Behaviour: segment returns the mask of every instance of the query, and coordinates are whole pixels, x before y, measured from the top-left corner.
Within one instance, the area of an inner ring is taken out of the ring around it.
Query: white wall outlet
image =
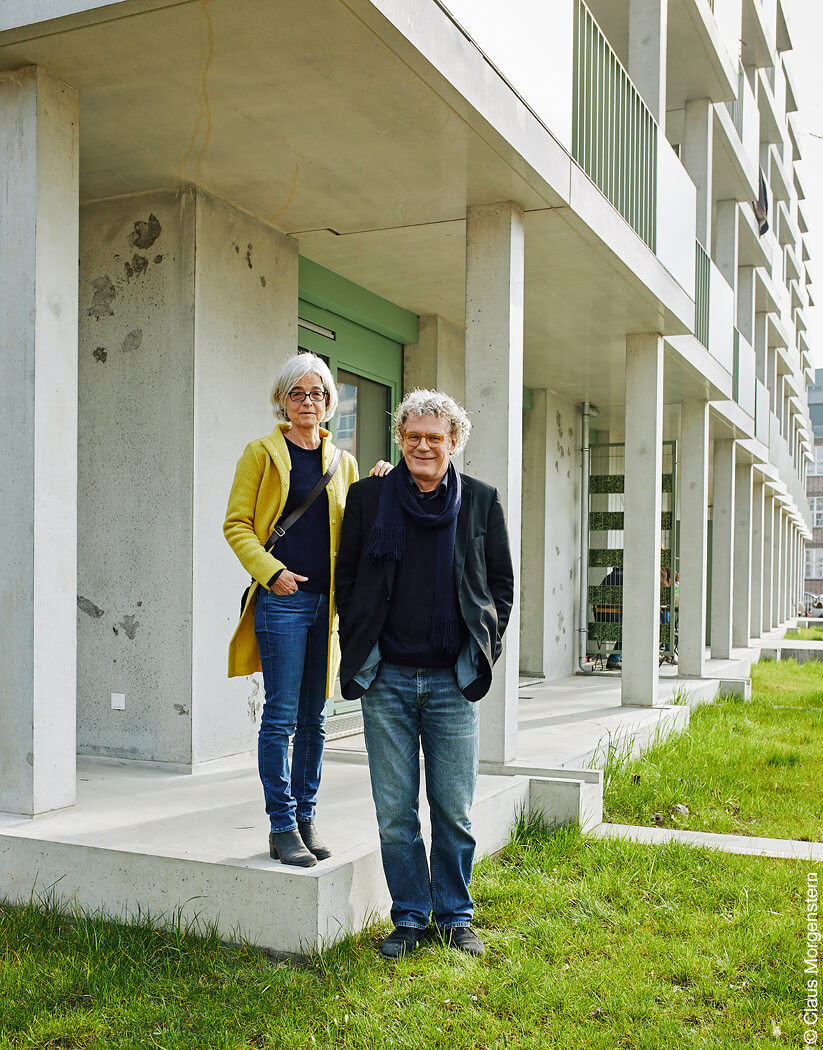
[[[125,710],[125,700],[126,698],[124,693],[111,693],[111,710]]]

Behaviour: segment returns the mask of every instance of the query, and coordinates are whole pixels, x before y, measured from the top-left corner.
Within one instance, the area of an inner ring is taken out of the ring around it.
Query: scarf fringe
[[[383,524],[376,522],[371,530],[367,552],[372,559],[379,560],[386,559],[399,562],[405,555],[405,527],[401,526]]]
[[[453,616],[446,619],[436,618],[433,623],[430,641],[434,649],[449,653],[457,651],[459,640],[458,622]]]

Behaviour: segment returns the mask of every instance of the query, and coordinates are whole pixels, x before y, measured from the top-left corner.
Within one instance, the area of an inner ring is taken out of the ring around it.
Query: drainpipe
[[[587,592],[589,541],[589,505],[590,447],[590,422],[592,414],[592,407],[586,400],[582,405],[582,455],[581,478],[581,561],[579,586],[578,655],[578,667],[581,672],[588,674],[593,673],[593,664],[587,660],[587,618],[588,596]]]

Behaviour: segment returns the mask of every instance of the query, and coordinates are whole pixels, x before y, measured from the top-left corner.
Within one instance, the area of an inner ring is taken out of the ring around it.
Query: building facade
[[[817,368],[813,382],[808,388],[808,402],[813,434],[814,445],[807,473],[807,494],[810,506],[812,523],[812,538],[806,543],[805,578],[806,603],[807,608],[817,602],[815,596],[823,594],[823,370]]]
[[[550,5],[449,0],[119,0],[8,0],[0,6],[0,135],[4,188],[0,225],[3,322],[2,670],[0,674],[0,811],[34,814],[73,804],[76,754],[188,770],[253,750],[262,697],[258,680],[226,680],[224,658],[244,574],[222,539],[221,524],[235,461],[247,441],[272,429],[268,390],[281,361],[300,347],[326,355],[344,394],[336,433],[365,465],[389,451],[387,414],[406,388],[436,386],[463,400],[475,424],[463,467],[497,486],[505,504],[520,588],[495,684],[482,709],[482,757],[504,763],[516,753],[518,673],[558,678],[591,669],[598,654],[620,650],[624,704],[655,705],[661,653],[688,679],[796,615],[812,521],[804,487],[813,450],[806,392],[813,377],[803,314],[811,299],[793,87],[783,59],[791,44],[781,0],[558,0]]]

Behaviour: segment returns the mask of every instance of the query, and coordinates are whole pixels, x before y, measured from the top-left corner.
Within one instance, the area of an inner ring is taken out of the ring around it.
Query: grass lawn
[[[752,699],[750,704],[731,696],[692,710],[689,729],[650,748],[632,762],[613,741],[607,764],[603,819],[618,823],[651,824],[695,830],[820,841],[823,837],[823,663],[782,661],[756,663],[752,668]],[[674,807],[687,806],[689,814],[680,814]]]
[[[823,641],[823,624],[820,626],[815,626],[798,628],[787,630],[785,640]]]
[[[353,937],[303,966],[276,963],[248,949],[221,946],[214,938],[199,940],[179,931],[161,933],[146,924],[130,927],[94,920],[65,921],[53,911],[0,909],[0,1037],[1,1047],[178,1048],[405,1048],[579,1050],[588,1048],[751,1047],[801,1044],[806,864],[710,853],[674,843],[658,847],[582,838],[575,829],[549,834],[525,826],[501,855],[478,866],[472,888],[478,904],[477,924],[489,947],[483,959],[470,959],[433,943],[394,965],[382,962],[375,949],[384,928]]]

